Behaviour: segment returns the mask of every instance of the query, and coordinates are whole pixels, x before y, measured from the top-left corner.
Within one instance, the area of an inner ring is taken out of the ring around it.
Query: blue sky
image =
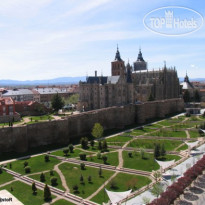
[[[120,0],[116,1],[112,0],[27,0],[14,0],[10,1],[0,0],[0,69],[1,67],[0,79],[30,80],[39,79],[49,79],[58,77],[77,76],[93,75],[96,69],[99,74],[110,75],[111,66],[111,62],[114,58],[116,50],[116,45],[118,44],[122,59],[133,63],[137,58],[139,47],[141,46],[144,59],[148,62],[148,69],[158,69],[163,66],[163,62],[166,61],[167,66],[176,66],[179,77],[184,77],[187,71],[189,76],[193,78],[198,77],[205,77],[205,29],[203,24],[201,29],[195,32],[185,36],[164,36],[153,33],[145,28],[143,23],[143,19],[146,14],[154,9],[165,6],[181,6],[193,9],[205,16],[205,5],[203,0],[199,0],[195,1],[191,0],[157,0],[153,1],[147,0]]]

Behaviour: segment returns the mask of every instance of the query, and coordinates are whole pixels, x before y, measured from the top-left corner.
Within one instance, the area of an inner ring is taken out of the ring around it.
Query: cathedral
[[[133,104],[147,101],[169,99],[174,98],[178,98],[180,94],[180,86],[178,77],[175,68],[167,68],[165,63],[164,68],[158,70],[148,71],[147,67],[147,63],[144,59],[140,48],[139,53],[137,59],[131,66],[129,62],[125,65],[125,63],[122,59],[118,47],[117,48],[115,58],[113,62],[111,62],[111,76],[98,76],[96,70],[94,76],[87,77],[85,82],[80,81],[79,86],[79,92],[80,96],[79,98],[78,109],[81,111],[99,109],[114,106],[119,106],[128,104],[132,103]]]

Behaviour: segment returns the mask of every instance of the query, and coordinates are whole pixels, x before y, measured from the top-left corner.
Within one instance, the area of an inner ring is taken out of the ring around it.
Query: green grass
[[[50,161],[49,162],[45,162],[44,157],[46,155],[39,155],[41,156],[34,157],[24,160],[19,160],[12,162],[12,168],[11,170],[15,171],[21,174],[25,174],[24,168],[24,164],[22,164],[26,161],[28,162],[28,166],[32,167],[31,168],[31,173],[40,172],[41,172],[45,170],[49,170],[53,169],[54,165],[55,165],[61,162],[59,160],[55,158],[50,157]]]
[[[120,173],[113,179],[116,183],[116,187],[111,189],[110,184],[106,185],[106,187],[105,188],[111,191],[118,192],[126,191],[130,189],[130,188],[135,190],[138,189],[139,189],[144,186],[149,184],[151,181],[149,178],[142,176],[131,175],[129,174]],[[108,197],[106,192],[105,192],[103,188],[98,194],[91,199],[93,201],[97,203],[101,204],[104,202],[108,202]],[[132,185],[132,182],[136,182],[136,183],[135,187],[130,186],[131,183]]]
[[[132,137],[126,136],[119,136],[121,135],[112,137],[106,139],[107,142],[126,142],[132,139]]]
[[[123,151],[123,155],[124,163],[123,167],[139,170],[147,171],[151,172],[153,170],[158,170],[160,168],[156,161],[154,159],[153,153],[146,153],[145,155],[145,159],[142,159],[140,154],[139,152],[133,153],[133,157],[131,159],[128,155],[128,153],[127,151]],[[166,159],[163,159],[164,160],[162,161],[167,161],[175,159],[175,160],[179,160],[180,158],[179,156],[173,155],[166,155]],[[163,160],[161,159],[159,159],[159,160]]]
[[[177,151],[185,150],[188,149],[188,145],[185,144],[183,145],[176,150]]]
[[[14,179],[12,175],[9,174],[3,170],[2,169],[2,173],[0,175],[0,185],[10,181]]]
[[[162,130],[149,134],[152,136],[167,137],[175,137],[182,138],[186,138],[187,136],[185,132],[186,131],[173,131],[164,129],[160,129]]]
[[[63,150],[63,149],[50,153],[53,155],[65,157],[70,158],[74,158],[79,157],[79,153],[85,152],[87,155],[92,154],[91,152],[81,151],[83,150],[75,149],[74,148],[73,153],[71,153],[69,152],[67,156],[64,155]]]
[[[171,120],[164,120],[160,122],[156,123],[163,126],[171,126],[180,122],[181,121],[179,121],[176,119],[173,120],[169,119]]]
[[[191,131],[190,129],[189,133],[191,138],[196,138],[200,137],[200,133],[199,135],[198,131]]]
[[[54,171],[54,178],[55,176],[57,179],[57,185],[53,187],[55,187],[58,188],[62,190],[66,190],[65,189],[62,185],[62,183],[60,177],[57,172]],[[50,185],[51,185],[50,178],[53,177],[53,176],[50,176],[50,172],[46,172],[44,173],[45,175],[45,182],[42,182],[47,184]],[[37,175],[33,175],[29,176],[30,178],[40,181],[40,174],[35,174]]]
[[[55,202],[51,204],[53,205],[74,205],[74,204],[68,201],[63,199],[60,199]]]
[[[17,181],[2,187],[1,186],[0,190],[4,190],[5,189],[11,193],[13,195],[20,201],[25,205],[41,205],[45,203],[44,199],[43,192],[42,190],[37,190],[37,194],[35,195],[33,195],[32,191],[31,186],[28,185],[22,182],[18,181]],[[11,186],[13,189],[12,193],[11,191]],[[56,196],[52,196],[53,200],[55,197]]]
[[[108,142],[107,145],[112,146],[121,146],[121,147],[126,143],[120,142]]]
[[[146,134],[147,133],[155,131],[154,129],[144,128],[142,129],[134,129],[130,134],[135,136],[140,135]]]
[[[74,195],[75,194],[84,198],[88,197],[90,195],[94,192],[110,177],[114,174],[114,172],[105,170],[102,170],[102,177],[99,177],[98,171],[99,173],[99,168],[94,168],[86,166],[85,170],[81,170],[79,165],[76,165],[68,163],[64,163],[59,166],[59,167],[66,179],[67,184],[70,189],[71,189],[71,193],[73,193],[72,187],[77,184],[79,188],[78,189],[78,193],[74,193]],[[84,184],[82,184],[80,183],[80,179],[81,173],[84,179]],[[88,179],[89,174],[92,178],[92,183],[90,183],[89,184]]]
[[[107,163],[105,164],[109,165],[118,166],[119,162],[118,157],[118,152],[113,152],[105,154],[108,158]],[[89,161],[97,163],[104,164],[102,158],[100,159],[97,158],[97,156],[92,156],[94,157],[88,156],[87,159]]]
[[[156,143],[158,143],[162,145],[163,143],[165,147],[165,150],[170,151],[172,151],[181,144],[184,142],[180,141],[168,140],[163,140],[147,139],[135,139],[135,140],[129,143],[127,147],[141,148],[148,149],[154,149]]]

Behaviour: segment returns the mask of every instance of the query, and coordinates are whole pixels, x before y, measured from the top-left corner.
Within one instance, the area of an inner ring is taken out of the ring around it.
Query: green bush
[[[26,173],[30,173],[31,171],[31,170],[30,166],[27,166],[24,168],[25,172]]]
[[[51,180],[51,184],[52,186],[56,186],[57,184],[57,178],[55,177],[51,177],[50,182]]]

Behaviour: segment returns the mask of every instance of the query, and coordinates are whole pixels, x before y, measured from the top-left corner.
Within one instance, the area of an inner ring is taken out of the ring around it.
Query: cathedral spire
[[[137,61],[144,61],[141,50],[141,46],[139,49],[139,51]]]
[[[117,61],[122,61],[119,50],[118,45],[117,43],[117,49],[115,57],[116,62]]]

